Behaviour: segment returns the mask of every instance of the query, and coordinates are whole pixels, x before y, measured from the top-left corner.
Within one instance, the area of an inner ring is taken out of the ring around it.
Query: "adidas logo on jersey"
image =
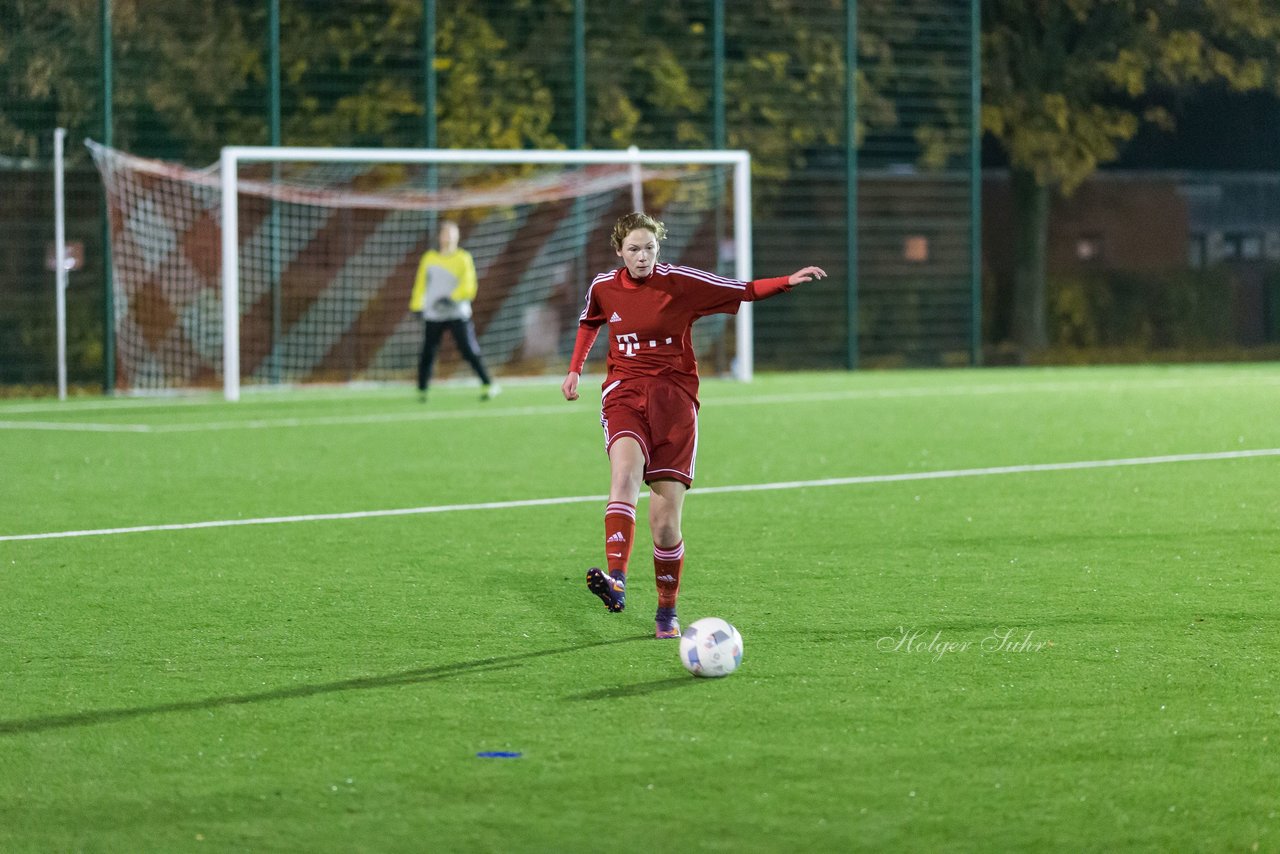
[[[621,318],[615,310],[612,314],[609,320],[610,323],[621,322]]]
[[[607,543],[620,542],[625,542],[625,535],[621,532],[616,532],[608,538]]]

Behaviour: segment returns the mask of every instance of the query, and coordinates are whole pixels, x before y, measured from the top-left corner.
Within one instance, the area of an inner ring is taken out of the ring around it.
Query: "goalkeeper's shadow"
[[[0,736],[14,735],[91,726],[171,713],[197,711],[275,701],[297,699],[342,692],[426,683],[470,674],[510,669],[526,661],[601,647],[652,639],[648,634],[595,641],[549,649],[411,669],[387,675],[362,677],[310,685],[298,685],[258,692],[125,708],[93,710],[66,714],[4,720],[0,719]]]

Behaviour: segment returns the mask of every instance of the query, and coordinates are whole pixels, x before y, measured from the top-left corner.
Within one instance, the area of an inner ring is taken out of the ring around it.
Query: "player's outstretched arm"
[[[827,276],[826,272],[822,268],[815,266],[807,266],[788,276],[788,284],[792,286],[807,282],[821,279]]]
[[[580,378],[580,374],[575,371],[569,371],[566,377],[562,384],[562,392],[566,400],[572,401],[578,399],[579,396],[577,391]]]
[[[825,278],[827,274],[822,268],[815,266],[806,266],[788,276],[780,276],[772,278],[760,279],[749,282],[742,297],[743,301],[756,301],[766,299],[791,290],[795,286],[799,284]]]

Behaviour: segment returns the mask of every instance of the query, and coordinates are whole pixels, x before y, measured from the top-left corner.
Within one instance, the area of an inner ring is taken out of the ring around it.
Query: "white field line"
[[[1073,380],[1069,379],[985,384],[981,386],[926,386],[793,395],[777,395],[713,401],[717,405],[773,399],[800,402],[812,400],[943,396],[953,396],[971,391],[975,394],[1074,391],[1113,391],[1150,388],[1165,389],[1280,385],[1280,373],[1233,376],[1191,374],[1164,378],[1112,380],[1102,379]],[[211,393],[175,393],[133,397],[72,399],[67,401],[11,404],[0,403],[0,416],[49,413],[54,414],[104,410],[108,411],[210,407],[225,405],[222,395]],[[298,387],[292,395],[273,387],[246,387],[243,391],[247,403],[348,401],[365,390],[383,388],[392,384]],[[503,385],[520,386],[545,385],[554,392],[559,386],[560,377],[526,378],[502,379]],[[473,381],[444,380],[438,383],[446,388],[456,388],[471,392]],[[582,377],[582,387],[586,389],[603,378],[601,374]],[[704,393],[718,380],[704,381]],[[370,403],[385,399],[380,394],[370,398]],[[411,392],[411,386],[404,385],[406,395]]]
[[[257,419],[230,421],[162,424],[94,422],[0,421],[0,430],[28,430],[141,433],[155,434],[308,427],[466,419],[472,418],[515,417],[571,413],[577,411],[561,406],[550,406],[489,409],[377,413],[324,416]]]
[[[902,473],[698,488],[698,494],[719,494],[829,487],[1033,473],[1098,469],[1192,462],[1229,460],[1280,456],[1280,448],[1260,449],[1052,463]],[[608,496],[593,495],[464,504],[436,505],[409,508],[237,519],[25,534],[0,535],[0,542],[65,538],[304,522],[348,520],[487,510],[499,510],[584,503],[604,503]]]
[[[224,406],[226,402],[220,392],[206,391],[175,391],[171,392],[141,393],[110,397],[93,396],[73,397],[65,401],[45,400],[41,402],[7,403],[0,398],[0,415],[15,414],[64,413],[82,411]],[[362,398],[375,402],[398,393],[402,400],[413,393],[412,382],[371,382],[288,384],[266,386],[252,385],[241,386],[242,400],[239,406],[281,403],[311,403]],[[536,385],[559,388],[561,377],[502,377],[502,385],[507,388]],[[442,379],[433,382],[433,388],[452,389],[479,393],[480,385],[477,379],[468,377],[461,379]]]
[[[92,398],[83,400],[73,399],[58,403],[42,403],[0,404],[0,414],[9,415],[17,414],[64,413],[104,410],[126,410],[199,406],[222,402],[222,397],[211,394],[199,394],[190,396],[177,396],[134,398]]]
[[[156,431],[154,425],[131,423],[58,422],[38,421],[20,421],[0,421],[0,430],[16,430],[70,432],[136,433],[150,433]]]
[[[177,433],[332,426],[464,419],[469,418],[517,417],[578,414],[584,410],[582,403],[572,405],[562,401],[551,405],[499,408],[489,407],[461,410],[425,410],[307,417],[268,418],[165,424],[12,420],[0,421],[0,430],[67,431],[135,433]],[[1060,382],[993,384],[967,386],[890,388],[734,397],[710,400],[708,405],[716,409],[731,406],[810,403],[883,399],[960,397],[1031,393],[1064,393],[1075,392],[1098,393],[1138,390],[1195,388],[1211,384],[1214,388],[1280,385],[1280,376],[1240,378],[1234,381],[1192,382],[1182,379],[1094,383]],[[0,407],[0,414],[22,410]]]

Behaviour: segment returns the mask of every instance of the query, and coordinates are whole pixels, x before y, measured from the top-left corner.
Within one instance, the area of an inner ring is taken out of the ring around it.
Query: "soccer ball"
[[[731,624],[720,618],[709,617],[696,620],[684,629],[679,645],[679,652],[682,665],[693,675],[703,677],[722,677],[734,672],[740,664],[743,651],[743,642],[738,630]]]

